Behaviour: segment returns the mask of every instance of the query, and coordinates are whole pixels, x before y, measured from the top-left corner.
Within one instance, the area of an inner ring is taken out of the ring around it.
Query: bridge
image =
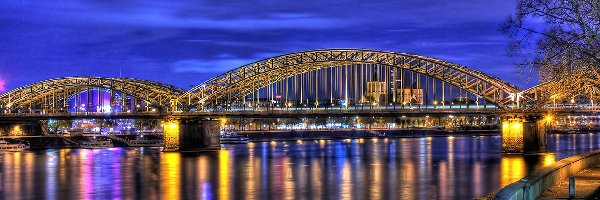
[[[332,49],[300,52],[273,57],[247,64],[209,79],[188,90],[181,89],[171,85],[145,80],[122,78],[94,77],[74,77],[51,79],[19,87],[0,95],[0,119],[6,121],[57,119],[102,118],[153,118],[169,120],[192,120],[225,117],[242,117],[338,116],[373,116],[475,114],[487,114],[507,117],[504,121],[512,123],[516,120],[520,123],[529,121],[547,113],[595,113],[599,110],[594,101],[599,88],[583,79],[568,79],[546,83],[524,90],[500,79],[467,67],[434,58],[411,54],[360,49]]]

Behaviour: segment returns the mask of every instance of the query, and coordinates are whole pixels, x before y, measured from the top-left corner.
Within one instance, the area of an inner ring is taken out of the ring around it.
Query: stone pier
[[[164,124],[164,135],[165,151],[188,151],[203,150],[220,149],[220,126],[218,120],[192,119],[178,119],[176,120],[167,120]]]
[[[545,137],[547,124],[549,121],[538,115],[520,115],[510,114],[502,117],[502,147],[504,153],[525,153],[542,152],[546,150],[546,146]]]

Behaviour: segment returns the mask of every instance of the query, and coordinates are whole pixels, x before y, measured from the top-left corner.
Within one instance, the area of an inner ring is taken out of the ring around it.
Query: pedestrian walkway
[[[574,174],[575,180],[575,199],[600,199],[600,165],[595,165],[582,170]],[[552,186],[545,191],[538,199],[569,199],[569,180],[565,179]]]

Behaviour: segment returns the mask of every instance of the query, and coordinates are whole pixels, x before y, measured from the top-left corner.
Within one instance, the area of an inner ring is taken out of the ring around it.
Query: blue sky
[[[525,75],[519,75],[515,59],[505,56],[507,38],[498,31],[501,24],[515,10],[516,0],[493,1],[473,0],[440,1],[418,0],[390,1],[200,1],[159,2],[155,1],[22,1],[0,0],[0,90],[9,90],[22,85],[52,78],[72,76],[95,76],[140,78],[167,83],[187,89],[227,70],[258,60],[282,54],[315,49],[336,48],[361,48],[417,54],[441,59],[467,66],[506,80],[523,88],[535,84],[535,80],[525,83]]]

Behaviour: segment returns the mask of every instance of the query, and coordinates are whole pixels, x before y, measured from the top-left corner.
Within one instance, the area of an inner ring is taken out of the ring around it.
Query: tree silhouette
[[[529,71],[529,77],[538,70],[541,82],[553,81],[575,76],[600,84],[600,75],[599,70],[600,64],[600,0],[519,0],[515,15],[509,17],[504,24],[501,29],[510,39],[509,47],[507,51],[509,55],[521,58],[519,65],[522,70]]]

